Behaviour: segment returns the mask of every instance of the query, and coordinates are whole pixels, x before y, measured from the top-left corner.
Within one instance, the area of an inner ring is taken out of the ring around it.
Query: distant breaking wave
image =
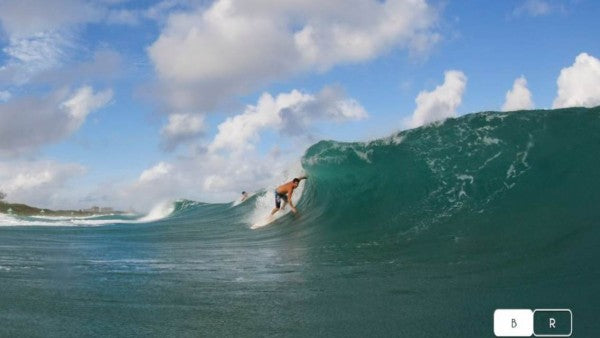
[[[160,220],[169,216],[175,210],[176,202],[165,202],[157,204],[146,216],[141,216],[134,214],[123,214],[95,215],[79,217],[69,216],[45,216],[41,215],[27,216],[20,216],[12,214],[0,214],[0,226],[51,226],[58,227],[87,226],[89,227],[115,224],[138,223],[146,223]]]

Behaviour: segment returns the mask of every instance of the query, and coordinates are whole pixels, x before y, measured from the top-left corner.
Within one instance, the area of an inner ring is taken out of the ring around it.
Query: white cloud
[[[108,49],[100,49],[91,54],[89,59],[77,64],[67,64],[40,72],[31,78],[31,82],[38,84],[47,84],[53,86],[67,86],[79,83],[88,83],[92,81],[109,80],[116,78],[122,74],[122,57],[118,52]]]
[[[246,151],[254,148],[262,130],[269,129],[284,131],[286,135],[292,136],[307,132],[308,126],[317,121],[332,121],[339,122],[362,119],[367,117],[367,113],[359,103],[354,100],[345,98],[339,88],[327,87],[316,95],[306,94],[294,89],[289,93],[284,93],[274,97],[267,93],[261,96],[256,106],[248,105],[243,113],[229,118],[218,126],[218,132],[208,149],[214,151],[225,149],[232,151]]]
[[[548,1],[542,0],[524,0],[523,3],[514,9],[513,14],[516,16],[527,15],[535,17],[549,14],[553,11],[553,7]]]
[[[30,82],[39,74],[60,68],[72,73],[76,70],[69,67],[72,62],[90,51],[80,37],[85,25],[95,23],[135,25],[145,20],[164,21],[167,15],[173,11],[189,9],[196,0],[166,0],[151,4],[146,8],[129,9],[122,5],[124,1],[56,0],[0,0],[0,36],[6,43],[1,50],[7,57],[0,67],[0,86],[5,83],[21,86]]]
[[[8,42],[7,46],[2,49],[8,57],[6,64],[0,67],[0,82],[8,82],[12,84],[21,85],[26,84],[35,74],[60,66],[69,61],[69,56],[73,50],[77,48],[77,39],[74,33],[74,28],[84,24],[101,21],[105,10],[92,2],[80,0],[57,0],[53,1],[37,0],[5,0],[0,2],[0,24]]]
[[[299,105],[313,99],[312,95],[304,94],[296,90],[289,93],[280,94],[275,98],[267,93],[263,94],[260,98],[256,106],[249,105],[243,113],[227,119],[218,126],[218,132],[209,147],[212,152],[221,149],[227,149],[231,151],[242,151],[252,149],[259,136],[259,132],[263,129],[268,128],[274,128],[282,123],[282,118],[280,112],[284,109]]]
[[[456,117],[456,108],[461,104],[463,95],[467,82],[467,78],[463,72],[454,70],[445,71],[445,79],[443,84],[437,87],[431,92],[421,91],[415,100],[417,107],[413,113],[412,117],[407,123],[410,128],[414,128],[419,126],[450,117]]]
[[[46,77],[48,73],[57,72],[64,73],[69,79],[73,79],[73,73],[85,76],[89,76],[89,65],[84,64],[72,67],[72,63],[81,56],[90,52],[79,36],[83,32],[80,28],[88,24],[101,22],[110,23],[114,21],[133,21],[137,19],[126,12],[111,8],[112,4],[86,0],[1,0],[0,5],[0,35],[4,35],[7,44],[2,50],[7,57],[4,64],[0,64],[0,86],[4,83],[20,86],[33,82],[41,74]],[[97,65],[105,66],[111,62],[115,63],[115,56],[103,54],[109,57],[108,62],[103,59],[94,60]],[[95,56],[105,51],[101,49]]]
[[[440,37],[432,30],[436,19],[436,12],[423,0],[392,0],[386,1],[332,0],[324,4],[320,1],[282,2],[273,3],[256,0],[219,0],[207,8],[202,8],[193,12],[172,14],[160,36],[148,49],[148,53],[162,82],[168,104],[176,111],[208,110],[231,96],[249,92],[270,81],[281,79],[303,71],[326,70],[338,64],[359,62],[371,59],[395,47],[421,51]]]
[[[217,133],[212,141],[189,156],[180,156],[169,162],[159,162],[143,172],[135,181],[122,183],[123,188],[115,189],[111,186],[104,187],[96,195],[112,196],[107,201],[125,208],[132,206],[141,210],[147,210],[155,204],[164,200],[185,198],[210,202],[225,201],[239,195],[241,191],[253,191],[264,188],[271,188],[289,178],[299,174],[297,167],[293,173],[285,170],[297,162],[308,144],[307,140],[298,137],[297,133],[319,122],[337,123],[365,118],[368,114],[356,101],[346,97],[339,87],[326,87],[318,93],[312,94],[294,90],[276,95],[265,93],[259,98],[257,104],[247,106],[243,112],[227,119],[219,125]],[[264,134],[269,134],[274,145],[270,151],[261,151],[256,145]],[[179,130],[179,123],[173,123],[173,129]],[[184,116],[183,120],[194,116]]]
[[[80,0],[55,0],[51,1],[41,0],[3,0],[0,4],[0,22],[2,27],[9,37],[16,39],[26,38],[42,32],[47,32],[56,31],[67,27],[90,22],[96,22],[103,18],[104,13],[103,9],[95,5],[93,2]]]
[[[557,96],[553,103],[553,108],[560,108],[577,106],[592,107],[600,105],[600,60],[586,53],[582,53],[577,56],[573,65],[562,69],[557,80],[558,89]]]
[[[139,178],[139,182],[147,182],[156,180],[169,174],[172,169],[172,165],[168,163],[163,162],[159,162],[158,164],[153,167],[142,172]]]
[[[66,185],[68,181],[85,173],[85,168],[79,164],[71,163],[59,163],[52,161],[18,161],[8,162],[0,161],[0,190],[7,192],[7,200],[15,202],[24,203],[42,207],[65,207],[66,198],[64,197],[69,194],[69,190]]]
[[[168,200],[174,200],[184,198],[206,202],[220,202],[231,200],[236,197],[243,191],[256,191],[263,188],[273,188],[285,180],[286,168],[298,158],[304,149],[299,148],[288,152],[283,156],[277,153],[259,154],[255,151],[223,153],[215,153],[207,152],[191,157],[179,157],[170,163],[160,162],[148,169],[134,182],[119,182],[113,186],[109,184],[101,187],[94,194],[100,196],[106,196],[106,202],[121,208],[133,207],[138,210],[148,210],[158,203]]]
[[[531,93],[527,87],[527,81],[523,75],[515,80],[512,89],[506,93],[506,98],[505,102],[502,107],[502,111],[511,111],[520,110],[533,109],[534,105]]]
[[[0,81],[21,85],[29,81],[31,77],[37,73],[59,66],[65,57],[64,50],[68,44],[64,37],[58,33],[52,32],[41,32],[28,37],[16,39],[11,38],[8,46],[3,48],[3,52],[10,57],[6,64],[0,68]]]
[[[40,63],[52,65],[61,57],[61,51],[59,47],[62,42],[62,40],[59,34],[53,33],[42,32],[20,39],[11,39],[9,46],[4,48],[3,51],[9,56],[24,63],[31,63],[38,64]]]
[[[66,137],[79,128],[90,112],[100,109],[113,98],[111,90],[94,93],[91,87],[85,86],[73,93],[63,89],[54,92],[44,97],[24,97],[14,98],[0,106],[0,155],[14,155],[33,150],[46,144],[58,141]]]
[[[165,149],[172,150],[180,143],[192,140],[202,134],[205,129],[203,116],[191,114],[171,114],[168,120],[168,124],[161,130],[162,144]]]
[[[81,88],[70,98],[61,104],[61,108],[69,114],[70,120],[68,127],[71,131],[79,128],[89,113],[98,109],[104,106],[112,99],[113,93],[110,89],[100,92],[94,93],[92,87],[86,86]]]

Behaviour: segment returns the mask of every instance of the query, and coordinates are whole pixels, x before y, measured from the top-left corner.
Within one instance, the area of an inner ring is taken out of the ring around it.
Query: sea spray
[[[148,214],[140,219],[141,222],[147,222],[159,220],[164,218],[171,214],[175,208],[174,202],[170,201],[166,201],[158,203],[154,206]]]

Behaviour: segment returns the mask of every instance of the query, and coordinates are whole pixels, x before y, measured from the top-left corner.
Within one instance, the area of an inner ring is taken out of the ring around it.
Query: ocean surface
[[[600,107],[504,113],[482,112],[403,132],[370,142],[344,143],[324,140],[310,147],[287,178],[304,173],[310,175],[296,195],[299,214],[283,213],[271,224],[252,228],[273,206],[272,186],[241,203],[210,204],[186,200],[158,205],[147,217],[133,215],[80,218],[34,218],[0,215],[0,336],[311,336],[493,337],[493,311],[498,308],[567,308],[573,311],[573,337],[599,337],[600,329]]]

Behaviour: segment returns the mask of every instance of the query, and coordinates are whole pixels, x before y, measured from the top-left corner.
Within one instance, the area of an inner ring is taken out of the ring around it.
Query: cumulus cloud
[[[512,89],[506,93],[506,98],[505,102],[502,107],[502,111],[511,111],[520,110],[533,109],[534,105],[531,93],[527,87],[527,82],[524,76],[521,76],[514,81]]]
[[[211,151],[222,149],[242,151],[252,149],[259,136],[259,132],[263,129],[268,128],[274,128],[282,124],[282,118],[279,113],[284,109],[301,105],[313,99],[310,95],[295,90],[290,93],[280,94],[275,98],[271,95],[266,93],[261,96],[256,106],[249,105],[243,113],[227,119],[218,126],[218,132],[209,147]]]
[[[149,182],[154,181],[169,174],[172,169],[172,165],[164,162],[160,162],[153,167],[142,172],[139,178],[139,182]]]
[[[362,119],[367,117],[367,113],[359,103],[352,99],[345,98],[339,88],[327,87],[316,95],[306,94],[294,89],[289,93],[283,93],[275,97],[267,93],[263,94],[255,106],[249,105],[243,113],[229,118],[218,126],[218,132],[208,148],[211,152],[223,149],[231,151],[245,151],[253,149],[261,131],[267,129],[283,131],[287,135],[297,135],[306,133],[308,126],[317,121],[330,121],[339,122]]]
[[[456,117],[456,108],[461,104],[463,95],[467,82],[467,78],[463,72],[454,70],[445,71],[445,79],[443,84],[437,87],[431,92],[421,91],[415,100],[417,107],[408,123],[408,127],[413,128],[450,117]]]
[[[12,201],[31,204],[36,206],[52,208],[57,207],[65,207],[66,200],[65,195],[69,194],[67,187],[68,181],[85,173],[86,169],[81,165],[74,163],[59,163],[52,161],[18,161],[6,162],[0,161],[0,190],[7,192],[7,200]]]
[[[390,49],[399,47],[421,52],[436,41],[440,36],[432,30],[437,14],[424,0],[392,0],[386,1],[332,0],[324,4],[320,1],[284,2],[273,3],[256,0],[218,0],[207,8],[202,8],[192,12],[172,14],[159,37],[148,49],[148,53],[160,78],[167,102],[174,111],[209,110],[226,98],[254,90],[259,86],[303,71],[326,70],[338,64],[360,62],[373,58]]]
[[[61,104],[62,110],[67,112],[70,117],[70,122],[69,126],[71,130],[78,129],[89,113],[100,108],[109,102],[113,94],[112,90],[106,90],[98,93],[94,93],[92,88],[88,86],[80,88],[71,98]]]
[[[189,156],[180,156],[171,161],[160,161],[146,170],[133,182],[123,183],[124,188],[114,189],[110,188],[97,192],[98,195],[111,196],[107,201],[126,207],[132,206],[140,210],[146,210],[156,203],[170,199],[185,198],[213,202],[226,200],[238,195],[242,190],[251,191],[263,188],[270,188],[297,172],[290,174],[288,170],[297,162],[308,143],[305,139],[295,137],[292,146],[283,141],[284,137],[277,138],[277,133],[286,138],[299,130],[307,130],[316,123],[338,123],[366,118],[367,114],[363,107],[356,101],[345,96],[340,87],[327,87],[315,94],[307,93],[296,90],[276,95],[264,93],[254,105],[249,105],[239,114],[228,118],[218,126],[218,132],[211,141]],[[270,151],[263,151],[256,146],[264,134],[270,134],[275,144]],[[175,131],[183,128],[187,123],[169,122]],[[182,116],[181,122],[194,116]]]
[[[146,211],[158,203],[183,198],[206,202],[221,202],[230,200],[239,195],[241,191],[256,191],[263,188],[273,188],[285,179],[286,170],[301,154],[302,149],[294,149],[283,156],[279,153],[272,152],[262,155],[253,150],[245,153],[215,153],[207,152],[190,157],[179,157],[171,162],[159,162],[143,172],[134,182],[120,182],[114,185],[108,184],[99,188],[93,195],[100,196],[105,196],[105,203],[124,208],[132,207],[137,210]]]
[[[161,130],[162,146],[167,150],[173,150],[178,144],[192,140],[203,134],[205,129],[203,116],[192,114],[171,114],[168,120],[168,124]]]
[[[99,109],[108,103],[112,97],[112,90],[106,90],[99,92],[94,92],[90,86],[84,86],[73,93],[63,89],[56,91],[44,97],[21,97],[12,99],[0,106],[0,155],[14,155],[33,150],[43,145],[61,140],[79,128],[85,120],[89,113]]]
[[[553,104],[553,108],[560,108],[577,106],[592,107],[600,105],[600,60],[586,53],[582,53],[577,56],[573,65],[562,69],[557,80],[558,92]]]

